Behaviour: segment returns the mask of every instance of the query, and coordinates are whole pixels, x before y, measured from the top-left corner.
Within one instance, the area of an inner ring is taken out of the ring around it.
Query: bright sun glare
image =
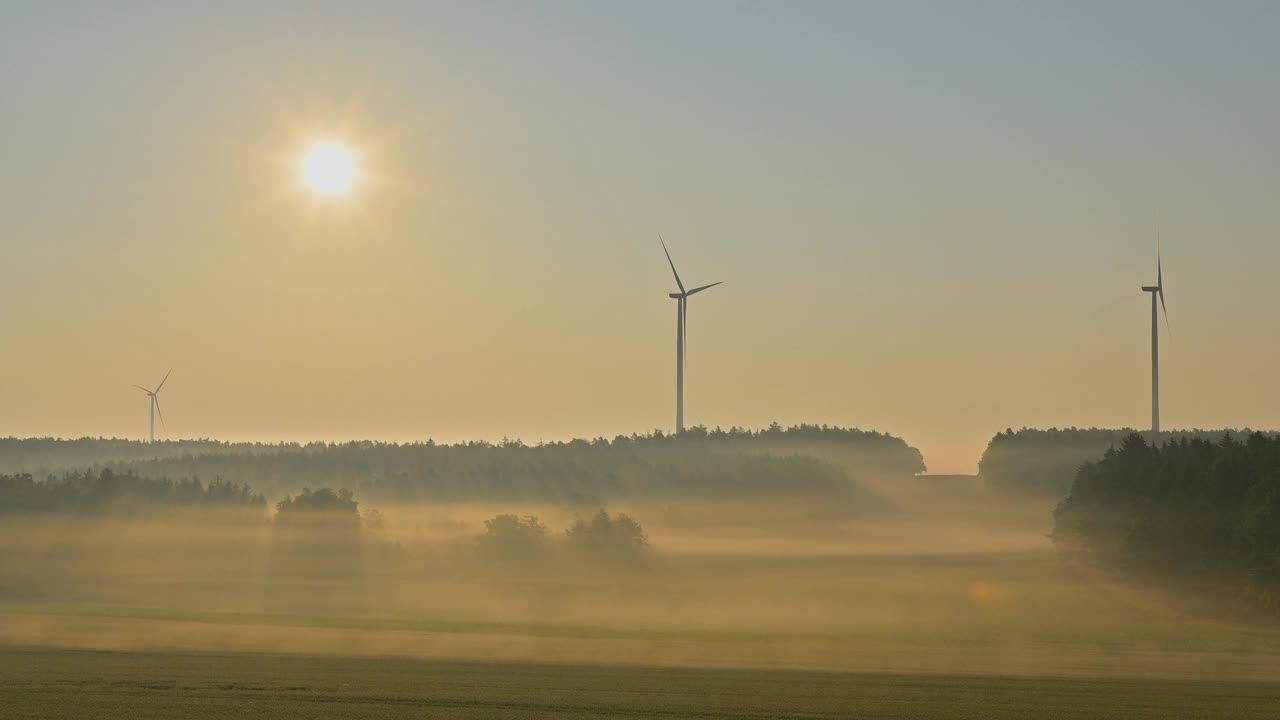
[[[328,142],[313,144],[306,149],[300,165],[300,178],[305,187],[316,196],[331,197],[341,196],[348,193],[356,179],[357,169],[356,159],[351,151],[340,143]]]

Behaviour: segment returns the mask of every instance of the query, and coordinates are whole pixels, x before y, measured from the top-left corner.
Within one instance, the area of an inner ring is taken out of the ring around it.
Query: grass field
[[[146,603],[142,583],[132,584],[142,602],[126,603],[0,603],[0,646],[108,650],[271,653],[491,661],[775,669],[1280,681],[1280,629],[1185,613],[1172,600],[1064,569],[1049,551],[979,554],[770,558],[754,556],[672,558],[661,572],[601,578],[523,577],[470,580],[442,577],[420,587],[418,605],[372,610],[356,615],[285,614]],[[165,600],[162,587],[149,594]]]
[[[644,564],[621,567],[487,564],[466,541],[493,508],[388,508],[388,534],[405,548],[395,565],[379,565],[372,553],[362,578],[341,587],[367,598],[355,611],[267,604],[269,534],[226,530],[215,522],[175,524],[165,518],[0,527],[10,552],[1,557],[0,628],[0,718],[196,718],[501,717],[1270,718],[1280,715],[1280,627],[1206,610],[1176,592],[1142,587],[1064,561],[1045,540],[1047,507],[1006,506],[960,481],[924,480],[894,488],[897,511],[875,518],[800,503],[635,509],[653,521],[653,553]],[[435,528],[434,512],[461,537],[418,536]]]
[[[711,718],[897,718],[917,720],[936,718],[1274,718],[1280,703],[1280,684],[1229,682],[838,673],[585,666],[234,654],[130,653],[10,649],[0,651],[0,717],[61,719],[102,717],[155,718]]]

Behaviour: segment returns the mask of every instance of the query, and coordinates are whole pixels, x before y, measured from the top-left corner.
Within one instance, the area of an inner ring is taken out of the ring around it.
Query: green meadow
[[[381,658],[347,658],[245,654],[150,652],[133,653],[11,649],[0,652],[0,717],[55,720],[111,715],[142,720],[175,718],[513,718],[878,718],[925,719],[1002,718],[1273,718],[1280,703],[1280,685],[1237,681],[1024,677],[968,675],[856,673],[440,661]]]

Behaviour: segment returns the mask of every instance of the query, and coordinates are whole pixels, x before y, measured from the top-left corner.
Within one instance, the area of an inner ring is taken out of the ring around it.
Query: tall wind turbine
[[[159,414],[163,429],[164,425],[163,416],[161,412],[158,397],[159,393],[172,371],[172,367],[166,374],[155,390],[151,390],[139,385],[133,385],[148,395],[150,399],[150,440],[153,444],[155,440],[154,429],[157,414]]]
[[[1165,306],[1160,253],[1158,249],[1157,262],[1157,284],[1153,286],[1143,286],[1142,290],[1151,294],[1151,327],[1152,397],[1152,420],[1151,424],[1152,432],[1160,432],[1159,411],[1159,354],[1157,296],[1160,308],[1164,312],[1166,328],[1168,329],[1167,309]]]
[[[683,410],[684,382],[688,297],[723,283],[718,282],[691,289],[686,291],[663,240],[660,234],[660,240],[679,289],[679,293],[670,293],[669,297],[677,300],[677,335],[676,382],[677,386],[676,399],[676,434],[684,433],[684,414]]]

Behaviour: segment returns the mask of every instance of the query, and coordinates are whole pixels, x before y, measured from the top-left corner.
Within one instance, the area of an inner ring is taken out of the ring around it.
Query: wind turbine
[[[676,403],[676,434],[684,433],[684,415],[683,411],[684,391],[684,376],[686,345],[687,315],[688,297],[723,283],[722,281],[686,290],[676,270],[673,262],[662,238],[659,234],[662,245],[680,292],[669,294],[669,298],[677,299],[677,338],[676,377],[677,382]]]
[[[139,385],[133,386],[141,390],[149,396],[150,400],[150,440],[153,444],[155,440],[154,431],[154,427],[157,414],[159,414],[163,429],[164,425],[163,416],[159,406],[158,395],[172,371],[172,367],[166,374],[155,390],[151,390]]]
[[[1152,373],[1151,377],[1152,385],[1152,420],[1151,424],[1152,432],[1160,432],[1159,411],[1159,354],[1157,298],[1161,309],[1164,313],[1166,328],[1169,329],[1164,297],[1160,252],[1158,247],[1157,262],[1157,284],[1153,286],[1143,286],[1141,290],[1151,294],[1151,351]]]

